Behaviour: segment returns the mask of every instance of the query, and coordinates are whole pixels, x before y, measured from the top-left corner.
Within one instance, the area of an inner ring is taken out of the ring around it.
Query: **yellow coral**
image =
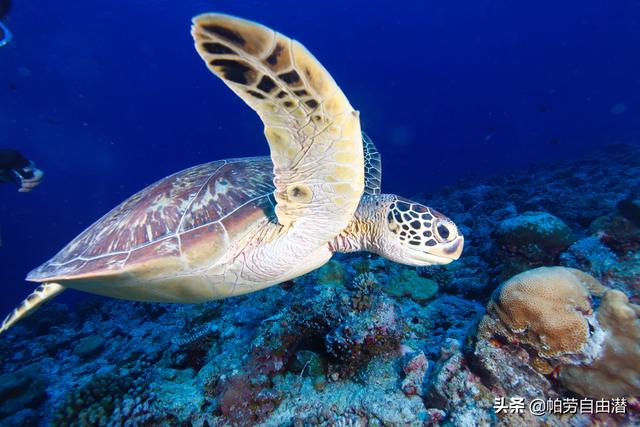
[[[615,290],[610,290],[605,293],[598,311],[597,319],[607,334],[603,350],[600,356],[588,366],[581,365],[577,366],[570,365],[562,367],[559,377],[564,386],[580,395],[600,398],[605,397],[611,397],[636,396],[640,395],[640,306],[630,303],[628,299],[622,292]]]
[[[604,288],[597,280],[578,270],[561,267],[542,267],[518,274],[504,283],[496,290],[487,308],[490,317],[485,316],[481,325],[481,331],[495,333],[503,336],[512,342],[518,342],[532,346],[541,357],[549,358],[581,352],[589,340],[589,325],[586,317],[592,313],[589,288],[601,293]]]
[[[549,374],[555,367],[559,368],[559,379],[566,388],[580,395],[598,398],[640,396],[640,306],[631,303],[623,292],[605,287],[592,277],[578,270],[560,267],[543,267],[518,274],[503,284],[496,290],[487,308],[488,314],[482,319],[478,334],[480,338],[489,339],[496,334],[505,338],[510,342],[526,344],[536,351],[530,362],[535,369],[544,374]],[[591,296],[603,296],[596,315],[592,316]],[[590,323],[594,330],[590,333]]]

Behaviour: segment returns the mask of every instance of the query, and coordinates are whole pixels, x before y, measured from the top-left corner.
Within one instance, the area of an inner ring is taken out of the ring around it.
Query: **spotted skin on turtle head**
[[[426,250],[439,244],[445,244],[454,241],[459,235],[457,228],[453,222],[438,212],[421,204],[398,198],[395,202],[391,203],[387,216],[388,225],[391,232],[397,235],[400,241],[417,249],[422,249]]]

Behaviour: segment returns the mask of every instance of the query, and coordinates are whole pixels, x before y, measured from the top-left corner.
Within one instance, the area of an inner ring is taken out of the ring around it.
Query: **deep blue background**
[[[381,1],[198,1],[138,0],[31,2],[17,0],[6,22],[16,35],[12,44],[0,50],[0,146],[19,148],[46,171],[46,181],[32,194],[19,194],[10,185],[1,186],[0,223],[3,241],[0,251],[0,317],[33,288],[22,281],[25,274],[54,254],[73,237],[123,199],[157,179],[188,166],[215,159],[268,154],[259,119],[206,69],[193,49],[189,29],[191,16],[208,11],[221,11],[256,20],[303,42],[331,72],[361,114],[363,125],[383,154],[385,191],[407,195],[437,189],[464,176],[506,173],[536,164],[569,160],[612,142],[640,142],[640,0],[606,0],[516,2],[492,0],[385,2]]]

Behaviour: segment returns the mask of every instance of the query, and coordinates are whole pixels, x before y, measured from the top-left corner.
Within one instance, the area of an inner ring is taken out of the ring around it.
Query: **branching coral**
[[[347,287],[353,292],[351,300],[351,305],[354,310],[360,312],[370,308],[373,300],[373,294],[378,285],[375,275],[371,273],[360,273]]]
[[[329,366],[329,375],[331,379],[345,378],[351,376],[362,366],[371,360],[375,355],[391,351],[397,347],[402,337],[402,330],[396,306],[389,301],[380,300],[375,303],[368,316],[352,317],[346,322],[342,323],[325,337],[326,348],[329,354],[333,356],[338,363]]]

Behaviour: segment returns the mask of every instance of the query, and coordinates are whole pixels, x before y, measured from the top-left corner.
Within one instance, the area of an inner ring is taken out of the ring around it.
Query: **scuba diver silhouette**
[[[25,158],[19,151],[11,149],[0,149],[0,184],[7,182],[13,182],[18,188],[18,192],[28,192],[40,184],[44,173],[39,169],[34,166],[34,163]],[[0,246],[2,246],[2,239],[0,236]]]
[[[0,48],[6,45],[10,42],[12,38],[12,34],[9,30],[3,23],[1,20],[7,16],[11,8],[11,0],[0,0]]]
[[[28,192],[40,184],[44,175],[43,171],[35,167],[34,163],[25,158],[19,151],[11,149],[0,149],[0,183],[9,182],[13,182],[18,188],[18,192]]]

